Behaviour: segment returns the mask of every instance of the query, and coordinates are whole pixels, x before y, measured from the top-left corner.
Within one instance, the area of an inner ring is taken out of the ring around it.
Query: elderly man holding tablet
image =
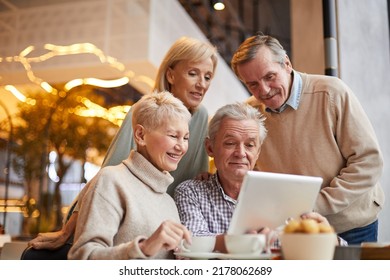
[[[186,180],[177,187],[174,197],[178,208],[181,221],[195,236],[216,235],[215,251],[226,252],[224,241],[224,234],[228,231],[229,227],[245,175],[249,170],[253,170],[267,132],[262,114],[253,107],[243,103],[227,104],[219,109],[209,123],[208,136],[205,141],[205,146],[209,156],[214,158],[217,172],[205,180]],[[304,217],[317,219],[317,213],[312,213]],[[326,219],[318,221],[327,223]]]

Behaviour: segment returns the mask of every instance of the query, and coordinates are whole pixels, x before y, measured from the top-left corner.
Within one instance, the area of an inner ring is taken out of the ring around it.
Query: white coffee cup
[[[266,245],[266,236],[263,234],[242,234],[238,235],[225,235],[224,240],[227,251],[231,254],[261,254],[264,249]]]
[[[191,244],[184,240],[181,241],[180,246],[180,250],[183,252],[199,252],[204,253],[211,252],[213,251],[215,246],[216,238],[215,236],[193,236],[191,240],[192,240]]]

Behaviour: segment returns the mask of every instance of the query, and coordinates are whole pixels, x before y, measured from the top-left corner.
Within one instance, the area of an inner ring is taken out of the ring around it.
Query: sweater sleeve
[[[338,175],[331,180],[329,185],[323,188],[317,201],[317,206],[314,210],[326,215],[331,215],[340,212],[373,190],[379,182],[383,167],[383,159],[374,130],[368,118],[361,105],[357,99],[346,85],[340,81],[341,93],[332,95],[331,104],[333,108],[335,119],[335,137],[342,155],[345,160],[345,165],[340,171]],[[381,205],[384,201],[376,201],[377,205]]]
[[[75,241],[68,255],[68,258],[77,260],[84,259],[101,259],[105,260],[112,259],[118,260],[123,259],[143,259],[147,257],[140,251],[139,242],[145,236],[139,236],[128,242],[114,246],[114,239],[120,225],[123,214],[120,207],[119,203],[116,205],[107,200],[105,196],[99,193],[97,189],[97,185],[106,183],[99,173],[91,183],[90,188],[83,198],[77,222],[75,237]],[[114,186],[109,186],[113,188]]]

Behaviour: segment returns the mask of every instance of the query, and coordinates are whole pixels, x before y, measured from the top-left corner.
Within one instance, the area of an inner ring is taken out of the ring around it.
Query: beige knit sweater
[[[338,233],[367,225],[376,220],[384,202],[384,194],[379,182],[383,167],[383,160],[375,133],[369,120],[357,99],[349,88],[338,78],[316,75],[310,75],[294,72],[302,76],[302,92],[298,109],[295,110],[288,106],[281,114],[266,112],[260,103],[252,97],[247,102],[258,108],[266,115],[266,126],[268,130],[268,135],[263,145],[258,162],[259,169],[263,171],[318,176],[324,179],[323,185],[314,210],[326,216]]]
[[[166,192],[168,186],[172,183],[173,179],[169,173],[159,171],[139,153],[132,151],[128,159],[116,166],[103,167],[91,181],[89,187],[81,201],[81,205],[76,228],[74,244],[68,255],[68,259],[125,259],[146,258],[138,246],[138,242],[141,238],[148,237],[155,231],[164,220],[170,220],[180,223],[177,209],[173,200]],[[173,258],[173,252],[162,251],[152,258],[160,259]]]

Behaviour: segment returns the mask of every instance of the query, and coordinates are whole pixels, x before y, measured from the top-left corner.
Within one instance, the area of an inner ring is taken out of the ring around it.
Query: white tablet
[[[229,228],[228,234],[239,234],[244,233],[250,230],[258,230],[264,227],[274,229],[281,225],[284,225],[287,218],[298,218],[303,213],[312,211],[317,197],[319,193],[323,179],[319,177],[263,172],[255,171],[249,171],[244,178],[238,199]]]

